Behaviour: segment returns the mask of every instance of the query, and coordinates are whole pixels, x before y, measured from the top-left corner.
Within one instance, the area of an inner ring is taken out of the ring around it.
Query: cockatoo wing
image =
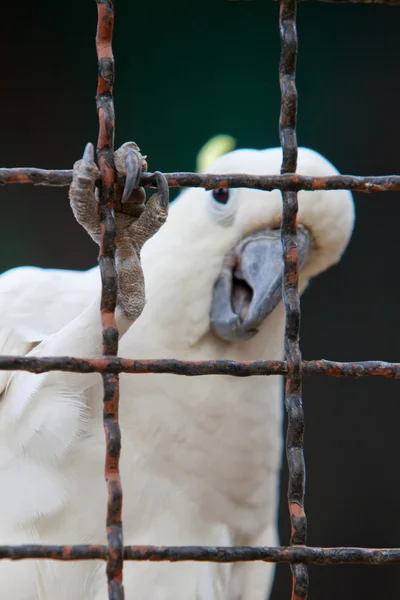
[[[6,272],[0,276],[0,327],[11,327],[17,330],[27,340],[35,343],[44,339],[57,331],[67,323],[77,316],[92,299],[96,280],[101,280],[97,269],[78,271],[58,269],[47,269],[35,267],[19,267]]]
[[[33,347],[61,329],[69,322],[76,318],[93,299],[93,295],[96,290],[96,283],[100,280],[97,268],[86,271],[79,271],[55,269],[46,269],[34,267],[20,267],[9,270],[0,276],[0,355],[26,355]],[[7,371],[0,371],[0,393],[4,390],[13,372]]]

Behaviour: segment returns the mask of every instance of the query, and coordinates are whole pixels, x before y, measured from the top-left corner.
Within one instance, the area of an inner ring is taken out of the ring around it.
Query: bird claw
[[[82,159],[76,161],[73,167],[73,180],[69,190],[70,205],[76,219],[86,230],[96,243],[99,243],[100,229],[100,224],[98,212],[98,206],[95,187],[99,175],[99,171],[94,159],[94,144],[88,143],[85,148]]]
[[[147,164],[145,158],[141,155],[139,147],[133,142],[127,142],[120,147],[114,154],[115,166],[119,174],[125,176],[125,182],[124,189],[121,200],[121,204],[143,204],[145,199],[144,189],[140,187],[140,180],[142,171],[147,169]]]
[[[82,160],[85,163],[90,163],[95,164],[94,148],[93,144],[89,142],[89,143],[86,144]]]
[[[147,163],[141,155],[138,147],[132,142],[128,142],[119,148],[115,153],[115,166],[120,175],[126,175],[126,184],[123,194],[117,193],[114,202],[114,209],[116,220],[117,240],[121,240],[126,236],[126,232],[139,220],[140,239],[146,240],[157,231],[165,221],[168,213],[169,195],[168,183],[164,175],[159,172],[155,172],[157,190],[146,203],[145,189],[140,187],[140,179],[143,168],[147,170]],[[98,212],[98,189],[96,189],[96,181],[99,177],[99,170],[95,162],[95,152],[93,144],[87,143],[82,158],[74,164],[73,179],[69,193],[71,207],[76,219],[98,244],[100,239],[100,220]]]
[[[134,189],[139,187],[140,179],[142,171],[142,166],[137,154],[133,151],[129,151],[126,155],[126,178],[125,185],[123,193],[121,200],[122,204],[126,203],[132,195]]]
[[[154,174],[157,184],[159,199],[160,206],[163,210],[167,209],[169,202],[169,188],[167,180],[165,176],[161,172],[157,171]]]

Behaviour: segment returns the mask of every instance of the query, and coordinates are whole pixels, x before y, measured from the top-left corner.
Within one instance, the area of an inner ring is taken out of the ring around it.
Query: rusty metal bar
[[[268,191],[279,189],[283,191],[298,191],[303,190],[310,191],[347,189],[354,192],[372,193],[386,191],[400,191],[400,175],[372,176],[336,175],[335,176],[317,177],[295,174],[266,175],[232,174],[220,174],[177,172],[175,173],[164,173],[170,187],[202,187],[206,189],[213,189],[221,187],[230,188],[243,187]],[[24,168],[0,168],[0,185],[21,184],[28,184],[36,186],[47,186],[64,187],[69,186],[72,180],[72,170],[47,170],[28,167]],[[156,187],[156,181],[153,173],[143,173],[140,182],[140,186],[151,187]],[[124,185],[124,177],[117,175],[118,184]]]
[[[325,565],[342,564],[359,564],[381,566],[400,563],[400,548],[380,548],[376,549],[352,547],[343,547],[329,548],[293,546],[287,547],[215,547],[193,546],[170,546],[166,547],[150,546],[124,546],[124,560],[139,561],[153,561],[162,562],[191,561],[227,563],[243,561],[258,561],[278,563],[301,563]],[[47,559],[64,561],[87,560],[107,560],[108,547],[101,545],[83,545],[61,546],[33,545],[21,545],[17,546],[0,546],[0,560]]]
[[[277,189],[284,191],[295,191],[304,190],[308,191],[345,189],[367,193],[383,191],[400,191],[400,176],[396,175],[384,176],[370,176],[366,177],[347,175],[343,175],[320,177],[315,177],[298,174],[264,175],[233,174],[173,173],[165,174],[170,187],[202,187],[206,189],[246,187],[252,189],[260,189],[266,191]],[[143,186],[155,186],[155,176],[151,173],[144,173],[141,180]]]
[[[65,187],[70,185],[72,181],[72,170],[49,170],[37,168],[25,167],[18,167],[14,168],[0,168],[0,185],[13,184],[25,184],[46,186]]]
[[[262,361],[262,360],[238,362],[227,360],[188,361],[173,359],[128,359],[116,357],[90,358],[81,358],[65,356],[54,357],[16,356],[0,356],[0,370],[14,371],[27,371],[37,374],[49,371],[59,371],[80,373],[84,374],[96,372],[100,373],[161,374],[169,374],[187,376],[226,375],[237,377],[260,376],[287,375],[288,370],[286,361],[272,360]],[[302,361],[302,374],[308,376],[321,375],[345,378],[357,378],[371,376],[377,376],[392,379],[400,379],[400,363],[391,363],[382,361],[338,362],[321,359],[312,361]]]
[[[285,405],[288,417],[286,440],[286,453],[289,473],[288,490],[288,503],[291,525],[290,546],[302,546],[306,545],[307,523],[304,508],[305,478],[305,465],[303,449],[304,419],[302,400],[302,363],[299,343],[300,327],[300,300],[298,290],[298,253],[296,220],[298,211],[297,191],[282,191],[282,216],[281,235],[284,264],[283,297],[286,315],[284,343],[288,372],[286,376],[285,389]],[[283,155],[281,170],[282,174],[296,172],[298,153],[296,126],[298,97],[295,81],[298,44],[297,43],[296,16],[297,0],[281,0],[279,18],[279,25],[281,44],[281,55],[279,67],[279,77],[281,93],[281,107],[279,125],[279,132]],[[292,600],[306,600],[308,592],[308,567],[303,563],[291,564],[292,578]]]
[[[116,227],[113,206],[115,194],[114,136],[115,118],[113,102],[114,62],[112,47],[112,38],[114,22],[114,5],[112,0],[96,0],[98,15],[96,39],[96,47],[98,59],[98,81],[96,103],[99,121],[99,130],[97,146],[97,159],[101,175],[101,181],[99,187],[99,209],[101,224],[101,238],[99,260],[102,284],[101,307],[101,317],[103,332],[103,355],[116,356],[118,352],[118,331],[115,319],[115,311],[117,300],[117,275],[115,263],[115,245]],[[123,561],[122,500],[122,489],[119,470],[119,461],[121,446],[121,434],[118,420],[119,412],[119,376],[114,373],[102,373],[104,392],[103,419],[106,442],[105,477],[108,491],[106,528],[108,541],[107,564],[107,572],[108,592],[110,600],[124,600],[124,593],[122,581]]]

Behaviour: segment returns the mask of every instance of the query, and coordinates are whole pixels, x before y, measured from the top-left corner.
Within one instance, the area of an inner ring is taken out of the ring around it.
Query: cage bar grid
[[[106,444],[105,477],[108,491],[107,514],[107,545],[47,545],[33,544],[0,546],[0,559],[104,560],[107,564],[107,577],[110,600],[124,600],[122,573],[124,561],[205,561],[216,562],[259,561],[290,564],[293,578],[291,600],[306,600],[308,591],[308,564],[332,565],[341,563],[383,565],[400,563],[400,548],[360,548],[346,547],[322,548],[306,546],[307,525],[304,507],[305,466],[303,450],[304,419],[301,389],[303,375],[323,375],[352,378],[376,376],[400,379],[400,363],[373,361],[346,363],[324,360],[302,361],[299,344],[300,302],[298,291],[298,263],[296,219],[298,207],[297,191],[345,189],[362,192],[400,191],[400,175],[362,177],[350,175],[323,177],[304,176],[296,173],[298,148],[296,136],[297,94],[295,82],[297,51],[296,16],[297,0],[280,0],[279,24],[281,43],[279,74],[281,90],[281,107],[279,128],[283,159],[280,175],[165,173],[169,187],[203,187],[207,189],[243,187],[267,190],[279,189],[282,194],[282,216],[281,235],[284,263],[283,299],[286,313],[285,332],[285,360],[235,362],[227,360],[187,361],[171,359],[133,360],[118,357],[118,332],[114,316],[117,300],[117,277],[114,254],[115,222],[113,211],[115,184],[124,185],[114,166],[114,135],[115,119],[113,103],[114,61],[112,50],[112,38],[114,19],[114,0],[96,0],[98,15],[96,42],[99,70],[96,102],[99,121],[97,160],[101,173],[99,183],[99,208],[101,223],[101,239],[99,261],[102,282],[101,317],[103,332],[103,354],[102,358],[0,356],[0,370],[22,370],[38,373],[49,371],[68,371],[82,374],[96,372],[102,375],[104,393],[103,418]],[[290,546],[267,547],[143,546],[123,546],[122,489],[119,472],[121,438],[118,416],[120,373],[163,373],[187,376],[226,375],[239,377],[285,375],[285,404],[288,416],[286,451],[289,470],[288,503],[291,526]],[[72,180],[72,170],[48,170],[29,168],[0,168],[0,184],[25,184],[55,186],[69,186]],[[142,173],[140,181],[141,186],[155,186],[154,173]],[[400,5],[400,0],[354,0],[358,2]],[[326,0],[335,3],[349,3],[353,0]]]

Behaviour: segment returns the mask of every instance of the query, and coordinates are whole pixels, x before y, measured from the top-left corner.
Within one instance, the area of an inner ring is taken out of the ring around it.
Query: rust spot
[[[298,517],[304,517],[305,515],[304,508],[297,503],[292,502],[292,503],[289,504],[289,509],[291,516]]]
[[[21,184],[28,183],[32,183],[32,181],[27,174],[26,174],[22,172],[18,172],[14,171],[14,172],[9,178],[7,182],[8,183],[23,183]]]

